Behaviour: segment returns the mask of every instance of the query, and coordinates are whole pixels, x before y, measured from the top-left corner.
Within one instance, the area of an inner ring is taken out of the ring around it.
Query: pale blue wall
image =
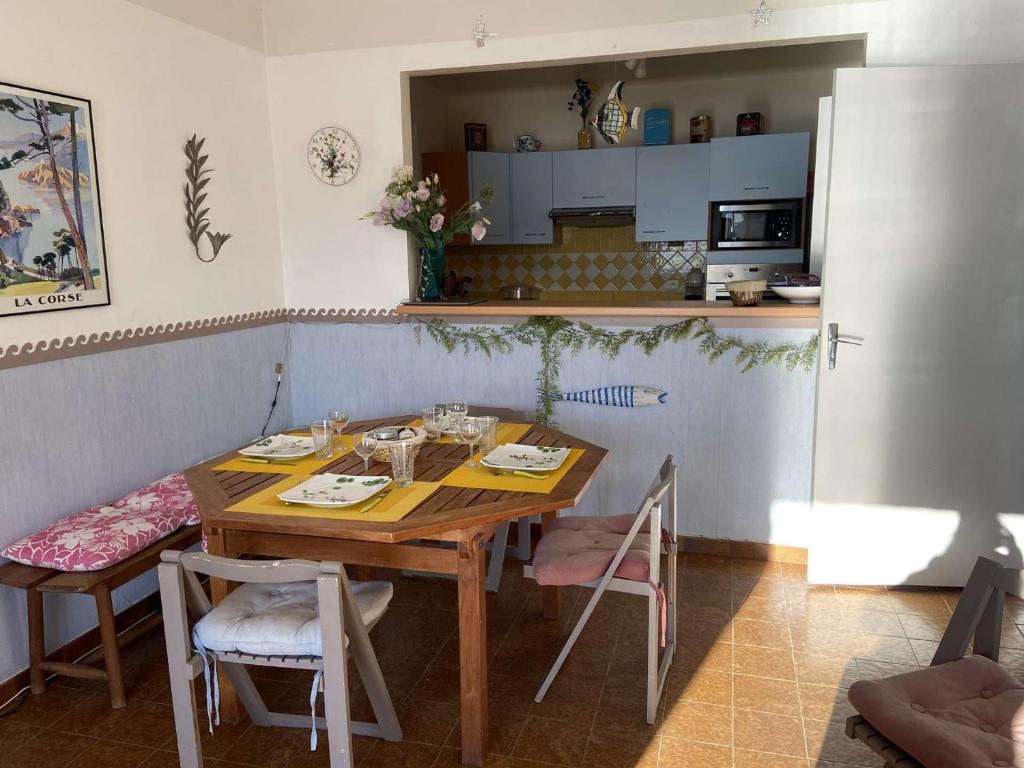
[[[280,357],[287,327],[283,324],[73,358],[0,371],[0,545],[42,528],[57,518],[116,498],[159,477],[236,446],[259,433],[268,412],[274,385],[274,364]],[[28,665],[23,592],[0,587],[0,681]],[[46,596],[48,647],[57,647],[97,623],[91,597],[50,595]],[[155,574],[148,574],[115,592],[115,610],[119,610],[155,590]],[[285,390],[273,427],[290,423],[290,400]]]

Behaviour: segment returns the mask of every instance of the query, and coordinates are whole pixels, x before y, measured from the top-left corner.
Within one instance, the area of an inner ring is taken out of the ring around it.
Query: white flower
[[[94,530],[88,529],[78,529],[62,533],[55,542],[55,545],[62,548],[73,549],[88,543],[94,538],[96,534]]]
[[[135,535],[155,529],[155,525],[144,518],[131,518],[114,523],[111,527],[127,535]]]

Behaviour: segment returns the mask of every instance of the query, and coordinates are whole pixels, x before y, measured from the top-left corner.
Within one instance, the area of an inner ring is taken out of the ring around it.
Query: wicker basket
[[[399,442],[411,442],[414,446],[414,456],[418,454],[423,445],[427,440],[427,433],[425,429],[418,427],[405,427],[416,433],[414,437],[403,440],[388,441],[382,440],[378,440],[378,447],[372,457],[377,461],[386,463],[390,463],[389,447],[392,443]]]
[[[728,289],[730,298],[734,306],[756,306],[761,302],[763,295],[767,288],[767,281],[734,281],[725,284]]]

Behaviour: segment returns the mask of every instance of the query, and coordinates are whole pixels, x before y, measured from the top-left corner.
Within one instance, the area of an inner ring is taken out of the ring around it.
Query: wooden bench
[[[126,707],[126,701],[119,649],[160,623],[162,617],[158,612],[118,635],[110,592],[158,565],[164,549],[185,549],[199,541],[201,533],[199,525],[182,527],[121,562],[102,570],[65,572],[11,562],[0,566],[0,584],[25,590],[27,603],[31,693],[38,694],[45,690],[47,674],[54,673],[81,679],[106,680],[113,709]],[[74,663],[46,660],[43,603],[43,592],[86,594],[93,595],[96,605],[105,669],[94,667],[85,660]]]

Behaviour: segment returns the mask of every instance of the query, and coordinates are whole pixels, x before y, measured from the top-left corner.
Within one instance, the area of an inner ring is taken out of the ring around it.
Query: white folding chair
[[[353,765],[351,733],[399,741],[403,735],[367,632],[385,613],[393,591],[390,582],[349,582],[341,563],[294,560],[272,561],[242,561],[202,554],[165,550],[158,568],[180,768],[202,768],[203,764],[194,694],[195,678],[206,676],[208,713],[211,728],[220,718],[215,712],[219,697],[215,665],[220,661],[254,724],[259,726],[312,727],[311,749],[315,749],[317,728],[328,729],[330,768],[349,768]],[[310,717],[269,711],[243,665],[270,666],[310,670],[313,674]],[[350,722],[347,653],[351,654],[375,714],[377,723]],[[214,609],[199,584],[196,572],[242,584]],[[323,690],[326,717],[315,717],[316,695]],[[189,613],[197,622],[190,638]]]
[[[553,522],[537,546],[532,562],[524,567],[524,574],[545,586],[592,586],[595,590],[535,698],[536,703],[542,701],[605,591],[609,590],[647,596],[648,604],[646,717],[649,724],[655,721],[658,704],[676,647],[677,549],[677,531],[675,491],[677,467],[668,455],[636,515],[562,517]],[[667,557],[666,573],[661,574],[661,554]]]

